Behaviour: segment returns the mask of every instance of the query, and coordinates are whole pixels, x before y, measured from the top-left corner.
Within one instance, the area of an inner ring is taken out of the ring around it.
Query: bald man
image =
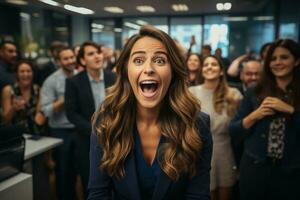
[[[244,64],[241,70],[240,74],[240,78],[242,82],[242,86],[239,88],[238,88],[242,94],[244,94],[246,90],[250,87],[254,86],[260,78],[262,71],[262,65],[259,61],[255,60],[250,60],[245,63]]]

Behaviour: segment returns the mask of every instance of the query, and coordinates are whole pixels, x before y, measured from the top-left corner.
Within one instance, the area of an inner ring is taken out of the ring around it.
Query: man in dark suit
[[[78,166],[83,185],[84,191],[86,191],[89,175],[89,152],[91,128],[91,118],[93,114],[99,107],[105,97],[105,89],[111,86],[115,82],[116,76],[111,72],[103,70],[103,56],[100,47],[96,44],[92,42],[84,42],[81,47],[78,54],[78,60],[82,66],[85,66],[86,70],[67,80],[66,85],[65,102],[67,118],[74,124],[77,131],[76,138],[77,144]]]

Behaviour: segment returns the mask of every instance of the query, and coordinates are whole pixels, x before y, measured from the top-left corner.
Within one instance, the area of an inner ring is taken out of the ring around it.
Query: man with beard
[[[239,89],[242,94],[244,94],[246,90],[250,87],[252,87],[256,84],[259,79],[261,75],[262,70],[262,66],[260,62],[256,60],[250,60],[246,62],[242,68],[240,74],[240,78],[242,82],[242,84]]]
[[[59,138],[63,139],[63,144],[60,146],[54,149],[53,156],[56,163],[55,173],[56,171],[56,190],[59,199],[70,200],[75,199],[75,177],[74,146],[74,125],[67,119],[65,109],[65,101],[64,97],[65,91],[65,80],[77,73],[75,69],[76,63],[75,55],[72,48],[64,47],[58,53],[58,61],[60,68],[46,79],[43,85],[41,93],[41,101],[42,111],[49,120],[50,135]]]

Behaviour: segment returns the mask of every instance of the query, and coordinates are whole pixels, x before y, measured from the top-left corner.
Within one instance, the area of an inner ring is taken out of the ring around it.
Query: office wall
[[[87,16],[74,15],[71,17],[72,29],[72,45],[74,46],[82,43],[87,40],[90,40],[90,34],[89,36],[90,31],[89,24],[89,18],[85,17]]]
[[[1,4],[0,9],[0,39],[16,39],[20,34],[20,10],[19,8],[10,6],[4,5]]]

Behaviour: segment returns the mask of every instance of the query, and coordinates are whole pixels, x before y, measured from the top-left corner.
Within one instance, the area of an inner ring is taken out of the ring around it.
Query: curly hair
[[[161,133],[166,138],[166,142],[158,150],[158,161],[161,168],[170,179],[177,180],[182,173],[188,173],[191,177],[195,175],[197,162],[198,157],[203,145],[196,122],[197,114],[200,110],[200,105],[197,100],[188,90],[187,72],[184,60],[174,42],[166,33],[151,26],[145,26],[140,29],[139,33],[131,37],[127,42],[117,62],[117,81],[107,92],[107,96],[97,112],[93,115],[93,127],[95,128],[103,154],[100,164],[100,169],[105,171],[111,176],[123,177],[125,175],[124,164],[127,157],[131,152],[134,144],[133,129],[136,118],[136,100],[132,89],[128,79],[128,61],[132,48],[137,41],[144,37],[150,37],[158,40],[163,43],[166,48],[172,71],[172,80],[167,92],[163,100],[159,115],[159,119],[161,124]]]

